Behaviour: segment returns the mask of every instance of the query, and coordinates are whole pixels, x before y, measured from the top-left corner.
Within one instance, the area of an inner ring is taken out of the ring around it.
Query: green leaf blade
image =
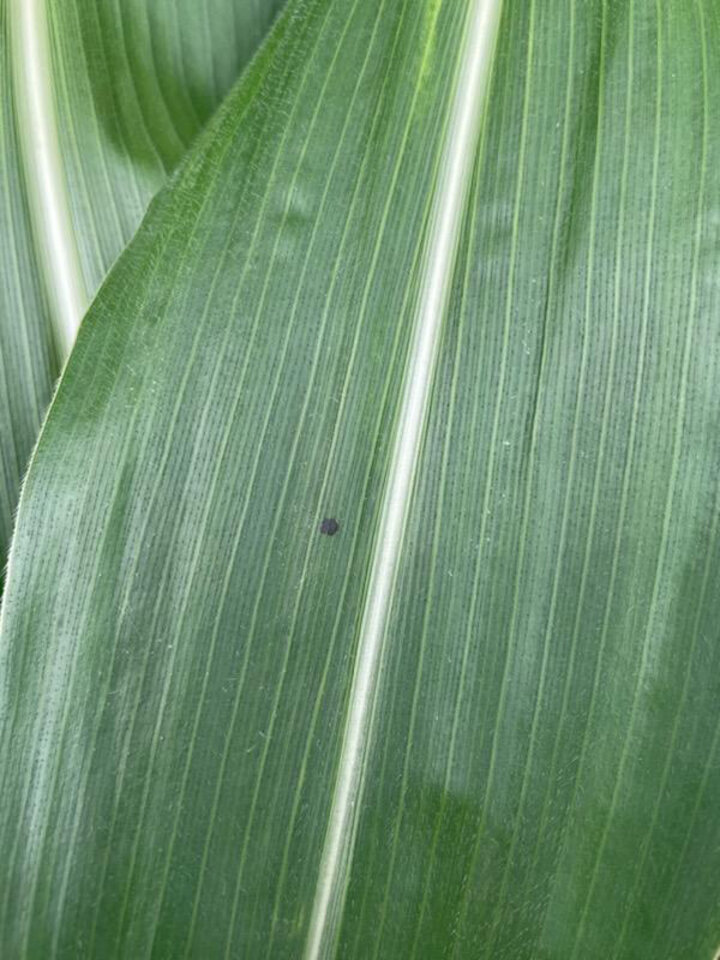
[[[116,267],[88,316],[28,477],[2,627],[4,802],[0,846],[8,866],[3,935],[19,956],[70,955],[80,941],[91,956],[303,956],[308,938],[354,692],[353,681],[397,432],[437,187],[439,156],[464,22],[457,4],[426,4],[422,17],[401,2],[295,3]],[[362,792],[341,872],[337,938],[327,956],[366,957],[710,957],[717,945],[717,616],[717,348],[713,213],[717,15],[705,3],[678,9],[597,2],[591,10],[558,0],[547,15],[539,4],[506,3],[487,112],[476,161],[377,679]],[[340,523],[332,538],[319,532],[324,516]]]
[[[88,0],[75,0],[66,4],[52,4],[49,11],[54,73],[56,78],[58,119],[75,235],[78,239],[85,285],[94,293],[115,260],[135,232],[152,197],[156,194],[258,48],[285,0],[215,0],[147,3],[142,0],[127,0],[120,4],[97,4]]]
[[[3,94],[0,111],[0,319],[3,329],[0,365],[0,556],[4,565],[15,515],[19,487],[36,440],[58,370],[57,353],[48,319],[48,311],[44,292],[36,274],[30,215],[24,186],[16,117],[11,96],[15,83],[10,56],[10,24],[8,3],[4,0],[0,4],[0,72]]]
[[[272,860],[280,878],[284,850],[263,825],[266,808],[292,812],[294,797],[276,796],[275,779],[286,764],[285,738],[298,745],[289,776],[301,778],[302,793],[288,864],[302,862],[301,879],[289,874],[279,903],[275,936],[282,952],[301,950],[309,909],[303,887],[314,882],[331,798],[322,785],[334,770],[349,679],[347,664],[376,515],[372,506],[387,457],[378,434],[400,385],[409,324],[407,306],[434,171],[433,155],[414,158],[429,129],[439,136],[449,80],[416,103],[423,108],[408,116],[424,49],[407,5],[307,5],[300,32],[250,73],[233,106],[219,119],[218,141],[187,168],[178,187],[177,226],[155,232],[151,219],[102,293],[133,324],[122,332],[89,314],[53,410],[54,423],[75,423],[61,458],[73,474],[80,461],[102,470],[67,502],[58,486],[40,538],[46,542],[64,538],[54,522],[73,514],[95,541],[93,512],[106,531],[98,556],[124,578],[123,589],[95,576],[95,561],[66,569],[63,582],[86,586],[72,622],[49,654],[35,694],[48,708],[36,721],[57,745],[29,762],[48,779],[34,779],[31,796],[53,793],[52,813],[79,839],[78,804],[57,790],[76,722],[88,730],[90,751],[78,784],[82,793],[96,784],[94,740],[110,736],[120,767],[136,762],[180,791],[189,764],[185,797],[199,780],[208,784],[202,821],[188,800],[169,817],[151,791],[133,814],[107,782],[91,791],[98,845],[89,854],[101,888],[94,917],[81,920],[95,950],[147,950],[158,922],[158,950],[182,953],[186,941],[219,950],[240,935],[240,943],[265,947],[272,930],[274,888],[264,895],[265,881],[254,871],[258,857]],[[80,683],[87,665],[73,639],[76,630],[109,631],[101,710],[90,704],[83,719],[68,712],[69,701],[46,697],[54,663],[68,683]],[[37,864],[20,848],[14,890],[34,889],[36,902],[58,910],[57,895],[81,881],[73,859],[63,881],[65,862],[42,816],[39,849],[46,843],[53,869],[37,873]],[[271,674],[307,680],[312,691],[292,683],[292,707],[279,717],[265,748],[276,695],[262,695]],[[141,918],[129,885],[113,880],[119,872],[142,877],[152,860],[154,910]],[[162,288],[155,288],[157,262],[181,264],[199,252],[223,268],[201,276],[158,275]],[[182,924],[177,922],[177,862],[207,864],[185,892]],[[158,499],[181,494],[182,509],[167,513],[168,528],[159,537],[147,533]],[[218,836],[213,812],[235,795],[244,812]],[[187,660],[192,647],[160,639],[169,630],[202,631],[208,640]],[[155,638],[136,658],[124,640],[147,617]],[[23,910],[10,904],[7,915],[42,950],[49,932],[23,926]],[[317,531],[328,504],[342,525],[342,536],[326,540]],[[234,193],[211,190],[199,211],[192,187],[204,181],[233,183]],[[161,594],[136,590],[145,565],[157,566]],[[461,19],[446,12],[443,39],[449,52],[455,49]],[[78,421],[69,411],[92,375],[91,405]],[[166,725],[182,724],[184,746],[165,754]],[[317,749],[309,729],[336,729],[336,747]],[[320,800],[320,814],[306,825],[299,817],[305,795]],[[17,545],[14,560],[29,591],[45,589],[33,579]],[[409,73],[399,91],[382,77],[389,62]],[[391,267],[407,279],[389,297],[382,279]],[[27,779],[18,777],[16,802],[31,809]],[[328,76],[307,60],[307,45],[334,71]],[[217,571],[202,559],[208,543],[219,547]],[[192,463],[193,482],[186,488],[174,465]],[[364,302],[365,323],[352,326],[332,319],[354,316]],[[153,401],[127,418],[138,390]],[[142,370],[122,354],[143,344]],[[164,831],[163,847],[132,831]],[[400,220],[411,225],[400,242],[389,227]],[[92,423],[105,421],[108,431],[97,447]],[[177,711],[178,696],[191,706],[187,724]],[[175,316],[194,317],[206,326],[176,325]],[[243,768],[249,757],[258,780],[247,783]],[[173,599],[189,582],[195,584],[179,607]],[[274,348],[260,324],[272,317]],[[277,567],[294,571],[290,585],[277,577]],[[171,541],[179,551],[169,564],[163,548]],[[247,644],[229,641],[241,623]],[[248,909],[258,910],[257,926],[247,929]],[[166,352],[169,335],[184,366]],[[307,243],[307,225],[319,224],[315,239]],[[201,402],[199,429],[187,431]],[[307,85],[307,106],[292,82]],[[257,270],[254,242],[267,261]],[[272,646],[262,639],[269,628],[279,640]],[[312,120],[322,132],[322,139],[310,139]],[[326,647],[308,643],[316,634],[327,638]],[[13,598],[8,594],[5,617],[13,619]],[[161,221],[170,195],[156,203]],[[289,116],[276,108],[279,96],[288,103]],[[252,386],[259,379],[269,391],[259,396]],[[238,429],[239,424],[255,422],[252,435]],[[120,618],[100,612],[109,601]],[[129,554],[121,544],[128,535],[135,545]],[[207,712],[222,704],[222,721]],[[237,897],[237,924],[231,927],[232,908]],[[317,701],[314,721],[305,700]]]
[[[503,37],[515,49],[530,50],[522,78],[505,45],[498,55],[516,104],[488,130],[488,158],[475,195],[477,256],[447,332],[455,341],[438,376],[436,403],[398,598],[387,693],[377,709],[382,721],[356,857],[341,955],[616,957],[712,955],[717,939],[715,861],[708,853],[719,826],[706,804],[717,757],[716,681],[703,673],[717,653],[709,588],[717,562],[716,444],[711,440],[715,403],[707,392],[718,353],[707,338],[714,300],[700,269],[709,227],[707,147],[717,135],[708,112],[714,20],[700,7],[677,19],[631,8],[622,15],[575,21],[574,66],[568,33],[526,12]],[[575,92],[583,79],[598,102],[589,158],[578,151],[562,173],[563,123],[583,124],[588,98]],[[565,119],[563,92],[570,69],[576,100]],[[522,170],[523,116],[529,116],[527,156],[536,158]],[[521,256],[511,274],[514,229],[522,236]],[[502,241],[501,279],[488,266]],[[516,229],[504,197],[520,200]],[[505,318],[513,365],[503,364]],[[552,242],[558,211],[561,225],[565,248]],[[478,318],[503,318],[487,332]],[[529,107],[523,110],[524,83],[530,82]]]
[[[279,0],[208,0],[198,3],[53,3],[40,0],[3,0],[0,12],[2,86],[0,159],[3,191],[0,251],[0,352],[3,369],[0,385],[0,559],[4,570],[20,486],[63,361],[69,351],[87,303],[139,225],[148,204],[260,44],[281,5]]]

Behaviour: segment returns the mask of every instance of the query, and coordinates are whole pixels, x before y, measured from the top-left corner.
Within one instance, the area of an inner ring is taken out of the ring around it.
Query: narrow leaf
[[[62,362],[69,352],[88,301],[139,224],[149,201],[253,54],[281,5],[280,0],[194,0],[190,3],[80,0],[53,4],[45,0],[0,0],[0,173],[3,179],[0,206],[0,562],[4,566],[20,485]]]
[[[10,20],[7,0],[0,0],[0,173],[0,561],[4,569],[16,509],[19,488],[50,397],[53,383],[58,371],[58,359],[44,291],[37,271],[29,210],[25,189],[14,103],[14,80],[10,50]]]
[[[111,265],[133,235],[149,203],[254,54],[285,1],[279,0],[69,0],[62,3],[49,3],[49,31],[60,140],[74,228],[87,292],[93,295]]]

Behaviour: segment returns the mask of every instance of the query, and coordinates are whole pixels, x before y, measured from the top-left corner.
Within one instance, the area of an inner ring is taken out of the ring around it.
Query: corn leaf
[[[279,8],[280,0],[205,0],[199,2],[76,0],[46,4],[44,0],[0,0],[0,457],[0,566],[4,569],[19,487],[60,369],[88,301],[139,224],[149,202],[252,55]]]
[[[711,0],[676,5],[628,0],[291,0],[260,53],[160,196],[88,311],[24,486],[0,632],[2,806],[0,940],[10,958],[369,958],[711,960],[720,940],[720,702],[717,264],[720,20]]]
[[[43,287],[36,268],[30,216],[24,186],[19,144],[12,98],[13,83],[9,44],[8,6],[6,0],[0,0],[0,567],[4,570],[21,480],[50,398],[53,384],[59,368],[58,354],[53,337]]]
[[[50,43],[58,91],[57,115],[61,149],[66,169],[74,234],[77,238],[84,281],[89,294],[94,293],[114,260],[134,234],[152,196],[158,191],[255,52],[285,0],[123,0],[119,3],[96,0],[48,3]]]

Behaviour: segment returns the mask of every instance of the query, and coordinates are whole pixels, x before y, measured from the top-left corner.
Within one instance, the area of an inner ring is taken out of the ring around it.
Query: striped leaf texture
[[[718,236],[720,183],[720,16],[713,0],[290,0],[259,53],[159,196],[87,313],[24,484],[0,628],[0,943],[10,960],[301,958],[305,960],[712,960],[720,942],[720,645]],[[182,134],[167,114],[154,141],[162,159]]]
[[[93,295],[116,258],[134,234],[152,196],[160,189],[257,49],[285,0],[47,0],[50,44],[57,96],[57,117],[60,145],[65,167],[73,228],[78,244],[84,282],[89,295]]]
[[[150,201],[253,54],[280,7],[280,0],[51,0],[0,0],[0,507],[0,565],[4,571],[20,485],[63,362],[71,345],[83,312],[117,256],[134,234]]]
[[[14,105],[10,94],[14,89],[10,44],[9,10],[7,0],[0,0],[0,526],[0,561],[3,577],[21,482],[59,371],[59,359],[49,319],[45,294],[36,266],[30,216],[25,189]]]

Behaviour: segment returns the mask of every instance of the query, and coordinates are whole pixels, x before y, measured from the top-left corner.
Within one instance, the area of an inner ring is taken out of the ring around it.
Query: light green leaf
[[[67,355],[88,301],[139,224],[149,202],[252,55],[280,7],[282,0],[152,0],[48,2],[44,0],[0,0],[0,68],[2,96],[0,126],[0,404],[0,563],[4,566],[20,484],[63,358]]]
[[[74,232],[78,240],[83,276],[88,292],[93,295],[114,260],[134,234],[152,196],[156,193],[255,52],[285,0],[66,0],[49,4],[49,25],[53,64],[58,92],[58,121],[61,150],[68,183]]]
[[[519,960],[711,960],[720,939],[720,724],[718,485],[717,166],[720,19],[713,3],[505,0],[496,41],[497,2],[480,0],[292,0],[268,42],[151,210],[87,315],[33,461],[21,504],[0,634],[3,800],[0,810],[1,938],[11,958],[391,958]]]
[[[14,87],[10,57],[8,7],[6,0],[0,0],[0,442],[0,563],[4,569],[21,480],[44,415],[58,370],[58,361],[44,293],[36,268],[29,213],[24,186],[12,92]]]

